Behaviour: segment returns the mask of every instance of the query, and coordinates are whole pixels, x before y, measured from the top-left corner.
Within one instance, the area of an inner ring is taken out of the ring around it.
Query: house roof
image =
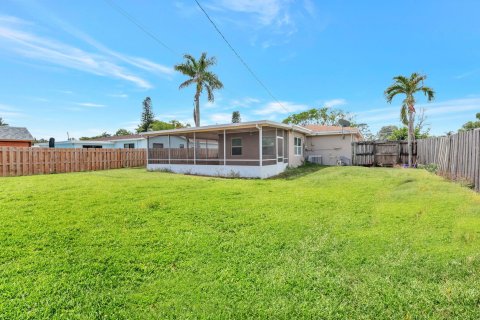
[[[33,137],[27,129],[28,128],[22,127],[0,126],[0,140],[7,141],[33,141],[34,139]]]
[[[354,127],[329,126],[312,124],[313,125],[305,125],[304,127],[312,131],[312,135],[326,135],[347,134],[355,134],[361,136],[361,134],[358,128]]]
[[[198,127],[191,127],[175,129],[167,130],[145,132],[140,134],[143,136],[155,136],[173,134],[214,131],[221,130],[225,130],[254,128],[263,126],[267,126],[279,128],[301,132],[307,134],[309,134],[311,131],[307,128],[295,125],[286,124],[268,120],[262,120],[258,121],[254,121],[237,123],[204,126]]]

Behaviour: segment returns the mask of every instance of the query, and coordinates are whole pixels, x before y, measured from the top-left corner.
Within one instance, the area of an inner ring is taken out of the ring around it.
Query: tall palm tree
[[[214,102],[214,96],[213,92],[214,90],[223,88],[223,84],[213,72],[209,71],[209,67],[210,67],[216,64],[216,58],[214,57],[207,58],[207,53],[203,52],[197,61],[193,56],[187,54],[184,55],[184,62],[180,64],[175,65],[174,69],[189,77],[189,79],[180,84],[179,89],[182,89],[191,85],[195,85],[196,89],[194,99],[195,106],[194,113],[194,120],[196,128],[200,126],[200,96],[204,89],[205,88],[207,92],[209,102]]]
[[[414,95],[418,92],[422,92],[426,96],[428,101],[432,101],[435,97],[435,93],[433,89],[424,85],[424,81],[428,76],[416,73],[412,73],[410,77],[400,76],[393,77],[394,83],[385,90],[384,94],[388,103],[391,103],[394,97],[400,94],[405,95],[405,98],[402,103],[400,116],[402,123],[408,126],[408,163],[409,167],[412,167],[412,142],[414,139],[414,116],[416,111],[415,108],[416,100]]]

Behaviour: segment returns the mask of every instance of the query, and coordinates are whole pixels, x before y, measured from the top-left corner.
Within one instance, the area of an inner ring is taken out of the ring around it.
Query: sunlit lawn
[[[224,318],[407,319],[480,319],[480,195],[422,170],[390,169],[374,169],[355,167],[311,167],[280,179],[260,180],[227,179],[187,176],[133,169],[10,178],[0,178],[0,319],[107,319]]]

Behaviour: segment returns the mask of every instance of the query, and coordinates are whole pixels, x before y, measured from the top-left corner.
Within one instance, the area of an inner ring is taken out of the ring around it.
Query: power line
[[[168,50],[175,55],[179,55],[179,53],[178,53],[162,41],[154,34],[149,31],[132,16],[127,12],[111,0],[103,0],[114,9],[125,17],[151,38],[159,44]]]
[[[273,94],[260,79],[254,72],[240,55],[234,48],[226,38],[224,35],[199,2],[198,0],[194,0],[198,6],[203,12],[207,18],[228,46],[233,52],[244,66],[254,78],[264,89],[272,99],[278,103],[286,112],[290,112],[283,105]]]

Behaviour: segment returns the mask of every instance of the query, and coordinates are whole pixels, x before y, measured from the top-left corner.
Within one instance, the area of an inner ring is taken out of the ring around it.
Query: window
[[[124,148],[135,148],[135,147],[134,143],[126,143],[125,145],[124,143]]]
[[[179,144],[179,148],[184,148],[184,144]]]
[[[153,147],[154,149],[159,148],[157,149],[162,149],[164,148],[164,144],[162,143],[153,143]]]
[[[232,138],[231,142],[231,154],[234,155],[242,155],[242,139],[240,138]]]
[[[294,137],[294,154],[297,155],[302,155],[302,139],[297,137]]]
[[[266,136],[268,137],[262,137],[262,154],[265,155],[275,155],[275,137],[270,137]]]
[[[102,148],[102,146],[94,145],[84,145],[81,147],[88,149],[95,149],[100,148],[98,149]]]

